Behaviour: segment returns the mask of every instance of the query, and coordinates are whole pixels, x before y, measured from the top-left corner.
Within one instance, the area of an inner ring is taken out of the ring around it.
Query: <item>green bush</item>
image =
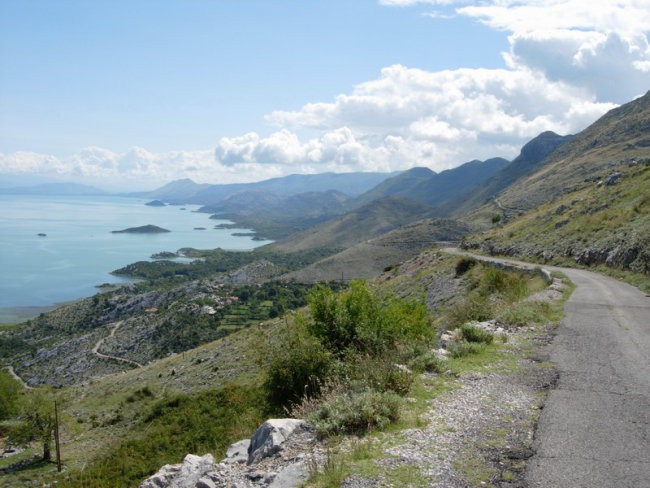
[[[545,302],[533,301],[524,302],[508,309],[501,314],[500,320],[512,326],[524,326],[530,324],[538,324],[550,320],[551,308],[549,304]]]
[[[445,371],[446,369],[445,361],[436,356],[433,352],[429,351],[413,358],[409,365],[413,370],[418,372],[441,373]]]
[[[269,401],[276,406],[280,406],[299,401],[305,395],[313,396],[319,394],[322,383],[326,378],[332,365],[332,356],[319,341],[306,330],[304,316],[298,315],[292,324],[276,335],[268,346],[268,351],[261,357],[266,373],[264,385]]]
[[[482,343],[468,342],[464,342],[452,343],[448,349],[452,358],[459,358],[483,352],[486,348],[486,344]]]
[[[379,392],[393,392],[402,396],[407,394],[410,391],[416,376],[405,368],[398,366],[391,361],[384,357],[360,357],[349,360],[344,366],[344,368],[339,374],[339,381],[347,379],[350,389],[363,390],[361,389],[370,388]]]
[[[426,307],[422,304],[393,298],[383,299],[371,293],[365,282],[353,281],[347,291],[336,293],[322,286],[315,287],[310,294],[308,301],[312,319],[308,324],[309,331],[321,341],[326,348],[333,353],[340,356],[350,349],[375,355],[393,347],[399,342],[417,341],[433,336],[433,330],[429,322]]]
[[[482,321],[491,319],[494,315],[494,309],[487,297],[478,295],[472,295],[452,307],[447,314],[450,329],[457,327],[467,322],[474,321]]]
[[[324,401],[312,414],[308,419],[314,426],[318,435],[324,437],[341,434],[361,434],[375,428],[383,428],[399,418],[400,397],[391,391],[382,393],[369,389],[363,391],[334,396]]]
[[[469,324],[464,324],[461,328],[461,332],[462,336],[465,340],[469,342],[478,343],[491,344],[494,338],[493,334],[479,327]]]

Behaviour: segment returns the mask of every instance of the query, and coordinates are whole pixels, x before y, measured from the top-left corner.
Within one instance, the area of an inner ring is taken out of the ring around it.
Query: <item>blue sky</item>
[[[158,184],[181,176],[209,182],[246,181],[298,172],[373,170],[388,171],[422,164],[439,171],[474,158],[513,157],[522,144],[541,131],[576,132],[609,109],[650,89],[649,0],[626,0],[621,2],[570,0],[496,0],[492,1],[416,0],[232,0],[42,1],[0,0],[0,173],[24,173],[108,185],[139,186],[143,177]]]

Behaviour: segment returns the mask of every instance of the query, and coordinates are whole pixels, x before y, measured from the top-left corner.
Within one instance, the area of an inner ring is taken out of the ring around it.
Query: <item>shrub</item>
[[[314,426],[319,437],[326,437],[341,434],[362,434],[374,428],[383,428],[399,418],[400,397],[390,391],[382,393],[369,389],[360,392],[345,394],[331,397],[322,403],[308,419]]]
[[[412,369],[419,372],[440,373],[444,372],[446,369],[444,360],[441,359],[432,352],[428,351],[426,353],[419,355],[412,359],[409,365]]]
[[[491,344],[494,338],[493,334],[479,327],[470,324],[466,324],[461,327],[461,334],[464,339],[469,342],[478,343]]]
[[[466,342],[460,342],[456,343],[452,343],[448,349],[452,358],[459,358],[479,353],[484,351],[486,346],[484,343]]]
[[[485,270],[481,279],[481,289],[484,294],[498,293],[510,301],[515,301],[526,296],[528,292],[526,281],[521,275],[515,272],[507,271],[489,266]]]
[[[393,392],[402,396],[406,394],[410,391],[415,379],[414,374],[405,368],[392,363],[393,362],[384,357],[363,357],[353,359],[348,362],[343,373],[348,382],[351,389],[361,390],[366,388],[370,388],[379,392]]]
[[[508,309],[501,314],[500,320],[512,326],[524,326],[528,324],[537,324],[542,323],[549,319],[549,315],[551,314],[551,308],[549,304],[545,302],[533,301],[524,302]]]
[[[458,277],[464,274],[470,269],[477,264],[476,259],[468,257],[463,257],[458,259],[455,265],[455,276]]]
[[[375,355],[393,347],[399,342],[417,341],[433,336],[433,330],[429,323],[427,310],[424,304],[392,298],[383,300],[371,293],[364,282],[352,281],[349,290],[337,294],[326,288],[318,286],[310,293],[308,302],[312,317],[308,324],[309,332],[319,339],[326,348],[336,355],[341,356],[349,349]]]
[[[266,378],[264,384],[270,402],[276,406],[280,406],[299,401],[304,395],[317,395],[320,391],[321,384],[327,376],[331,366],[331,355],[318,340],[309,334],[306,329],[303,316],[297,316],[293,323],[274,338],[266,354],[261,357],[266,371]]]
[[[470,321],[482,321],[491,319],[494,315],[494,311],[492,305],[485,296],[477,295],[473,295],[460,302],[452,307],[447,314],[449,324],[449,328],[454,328]]]

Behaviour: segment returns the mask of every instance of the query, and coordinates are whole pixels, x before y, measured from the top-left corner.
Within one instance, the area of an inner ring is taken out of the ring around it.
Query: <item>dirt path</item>
[[[29,386],[15,371],[12,366],[7,366],[7,370],[11,377],[13,378],[21,384],[24,389],[29,390],[33,389],[33,387]]]
[[[126,363],[133,365],[137,367],[144,367],[141,363],[124,358],[104,354],[98,351],[106,339],[105,336],[97,341],[92,349],[92,354],[102,359],[113,360]],[[124,321],[118,321],[112,327],[108,338],[112,338],[120,327]]]

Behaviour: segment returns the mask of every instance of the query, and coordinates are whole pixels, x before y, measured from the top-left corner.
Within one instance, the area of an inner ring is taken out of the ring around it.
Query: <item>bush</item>
[[[308,419],[314,426],[319,437],[326,437],[341,434],[361,434],[375,428],[383,428],[399,419],[400,398],[394,393],[388,392],[380,393],[369,388],[361,392],[353,393],[334,396],[324,401]]]
[[[269,346],[269,351],[260,358],[263,362],[266,372],[264,386],[267,392],[269,401],[274,405],[281,406],[298,401],[305,395],[319,395],[322,383],[328,375],[332,361],[331,355],[318,340],[309,334],[306,329],[303,316],[297,316],[293,324],[278,334]]]
[[[367,388],[380,392],[392,392],[402,396],[406,395],[410,391],[416,376],[405,368],[397,366],[385,357],[373,358],[375,357],[364,357],[350,360],[345,366],[342,379],[347,379],[350,388],[360,390]]]
[[[463,257],[458,259],[455,265],[455,276],[457,277],[461,276],[466,273],[470,269],[477,264],[476,259],[467,257]]]
[[[445,362],[434,354],[435,353],[429,351],[413,358],[409,365],[412,369],[418,372],[441,373],[446,371]]]
[[[493,334],[479,327],[470,324],[466,324],[461,327],[461,334],[464,339],[469,342],[478,343],[491,344],[494,338]]]
[[[489,266],[486,268],[481,280],[481,287],[484,294],[498,293],[510,301],[515,301],[526,296],[528,292],[526,281],[520,274],[504,270]]]
[[[537,324],[542,323],[548,320],[551,313],[551,308],[549,304],[545,302],[533,301],[524,302],[508,309],[500,316],[500,320],[512,326],[524,326],[530,324]]]
[[[312,319],[308,324],[309,331],[322,342],[327,349],[336,355],[341,356],[351,349],[356,351],[375,355],[392,348],[399,342],[416,341],[432,337],[433,331],[428,319],[428,313],[424,304],[392,298],[383,299],[371,293],[364,282],[352,281],[349,290],[337,294],[322,286],[315,287],[309,296],[308,301]]]
[[[454,328],[470,321],[482,321],[491,319],[494,315],[494,311],[492,305],[485,296],[474,295],[453,306],[449,311],[447,315],[449,322],[449,328]]]
[[[459,342],[457,343],[452,343],[448,349],[452,358],[459,358],[483,352],[487,346],[483,343],[467,342]]]

